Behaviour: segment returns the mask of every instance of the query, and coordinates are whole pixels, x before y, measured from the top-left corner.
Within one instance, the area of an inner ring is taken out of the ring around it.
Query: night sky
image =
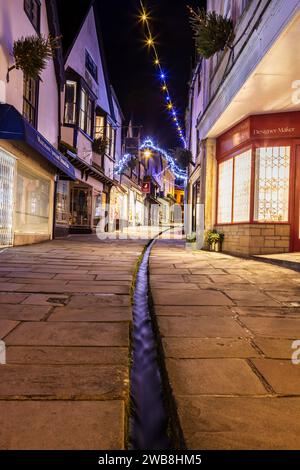
[[[160,89],[160,84],[150,54],[144,44],[143,25],[138,21],[139,5],[139,0],[97,0],[99,9],[107,63],[111,82],[115,90],[127,122],[133,115],[134,124],[143,126],[143,135],[154,137],[160,145],[166,148],[174,148],[180,144],[172,122],[165,110],[165,106]],[[184,125],[184,114],[187,104],[188,85],[195,56],[193,37],[189,22],[187,4],[194,7],[203,5],[205,0],[145,0],[146,9],[151,12],[151,23],[162,65],[166,71],[171,95],[176,108],[180,113],[181,121]],[[57,0],[64,42],[67,46],[81,21],[91,0]]]

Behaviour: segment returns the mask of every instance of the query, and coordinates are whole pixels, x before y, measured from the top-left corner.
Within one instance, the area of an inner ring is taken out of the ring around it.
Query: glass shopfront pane
[[[245,222],[249,221],[250,213],[250,199],[251,177],[251,150],[249,150],[237,156],[234,159],[234,190],[233,213],[233,222]]]
[[[230,223],[232,215],[232,188],[233,166],[233,158],[219,164],[218,189],[218,223]]]
[[[19,233],[45,234],[49,234],[49,213],[50,191],[50,181],[38,175],[34,172],[18,164],[17,173],[17,185],[16,204],[15,227],[15,231]]]
[[[56,206],[56,222],[62,224],[68,224],[70,215],[69,213],[70,199],[69,195],[70,193],[69,186],[69,182],[67,181],[58,181],[57,185]]]
[[[15,163],[15,159],[5,152],[4,150],[0,149],[0,246],[7,245],[11,245],[13,242],[13,219],[14,185]]]
[[[290,162],[290,147],[282,146],[280,147],[270,147],[258,148],[256,152],[256,167],[255,190],[255,212],[254,216],[255,220],[263,222],[265,221],[282,222],[288,221],[289,197],[289,184]]]

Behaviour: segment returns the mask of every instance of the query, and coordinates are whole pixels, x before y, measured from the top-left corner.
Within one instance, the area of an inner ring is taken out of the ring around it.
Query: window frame
[[[33,127],[37,130],[38,120],[39,96],[39,84],[40,80],[38,79],[34,79],[30,77],[26,77],[24,74],[23,79],[23,105],[22,114],[29,123]],[[29,80],[35,82],[35,92],[34,103],[31,103],[27,97],[25,95],[25,88],[26,80]],[[28,119],[27,116],[24,110],[25,104],[35,111],[34,112],[34,117],[33,122]]]
[[[64,104],[64,113],[63,118],[64,126],[69,127],[73,127],[77,126],[78,122],[78,93],[79,95],[78,90],[80,91],[81,90],[80,83],[77,81],[73,79],[66,79],[65,85]],[[73,102],[73,106],[75,106],[75,112],[74,121],[75,122],[71,123],[66,122],[66,103],[67,105],[66,96],[66,89],[68,82],[75,84],[75,101]]]
[[[295,139],[281,138],[283,139],[268,139],[256,140],[252,139],[251,142],[247,144],[243,143],[233,151],[228,152],[221,157],[217,158],[217,174],[215,214],[215,226],[240,225],[250,224],[253,225],[261,225],[276,224],[281,225],[292,224],[293,202],[294,179],[293,178],[295,163]],[[258,148],[275,147],[282,147],[290,147],[289,187],[288,216],[288,221],[259,221],[254,219],[255,201],[256,156],[256,151]],[[219,165],[225,161],[235,157],[245,152],[251,148],[251,176],[250,199],[250,214],[249,221],[237,222],[233,222],[233,214],[234,180],[235,166],[233,163],[232,197],[231,207],[232,213],[231,222],[218,222],[218,215],[219,189]]]
[[[98,84],[98,67],[90,52],[85,47],[85,68],[86,70],[96,83]],[[90,68],[90,63],[93,66],[91,67]],[[92,69],[95,68],[95,71]]]
[[[79,89],[78,100],[78,118],[77,125],[79,130],[88,138],[93,141],[94,139],[94,119],[95,101],[94,99],[87,89],[81,85],[80,85]],[[81,106],[81,101],[82,93],[84,93],[87,98],[87,103],[86,101],[87,106],[86,110],[83,110]],[[84,113],[84,128],[81,127],[81,113]],[[89,116],[90,118],[90,133],[88,132],[87,119]],[[90,104],[91,105],[90,112],[90,117],[88,113],[89,105]]]
[[[41,16],[41,4],[40,0],[28,0],[24,0],[23,5],[24,10],[26,15],[30,21],[35,30],[38,34],[40,34]],[[34,23],[32,13],[33,8],[32,7],[33,4],[37,5],[38,13],[37,25]],[[30,10],[29,12],[26,6],[26,5],[28,1],[30,2]]]

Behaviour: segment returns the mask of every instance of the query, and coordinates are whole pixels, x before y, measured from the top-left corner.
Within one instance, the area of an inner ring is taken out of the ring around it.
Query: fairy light
[[[164,97],[168,102],[167,109],[170,113],[171,121],[175,123],[175,127],[177,131],[180,140],[184,148],[188,148],[187,147],[186,141],[181,127],[180,131],[178,128],[179,122],[176,112],[174,111],[173,100],[172,102],[167,81],[167,76],[165,70],[162,68],[161,63],[156,46],[153,39],[153,36],[150,24],[150,17],[145,8],[142,0],[140,0],[141,10],[140,14],[140,18],[145,28],[146,32],[146,43],[153,53],[154,57],[154,64],[158,70],[160,79],[162,83],[162,87],[161,88],[164,93]]]
[[[168,164],[167,168],[169,168],[177,179],[187,181],[187,175],[186,171],[179,168],[175,162],[174,158],[170,155],[164,150],[154,144],[152,138],[147,138],[140,147],[140,151],[143,151],[143,156],[147,159],[151,158],[154,152],[160,153],[164,157]],[[122,174],[125,170],[130,160],[135,157],[130,154],[125,154],[119,161],[115,168],[115,173],[118,175]]]

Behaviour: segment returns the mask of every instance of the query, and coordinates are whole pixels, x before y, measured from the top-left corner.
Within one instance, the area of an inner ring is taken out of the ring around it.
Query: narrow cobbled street
[[[0,449],[122,449],[128,445],[128,419],[130,384],[130,332],[132,324],[131,286],[138,259],[147,241],[114,240],[101,243],[95,236],[72,236],[66,241],[57,240],[39,245],[9,249],[1,252],[0,337],[6,344],[7,365],[1,366],[0,401],[1,420]],[[165,359],[164,392],[170,405],[168,411],[172,423],[175,445],[195,449],[294,448],[300,445],[300,428],[298,414],[300,407],[300,367],[291,363],[292,342],[300,338],[300,274],[290,270],[260,262],[232,257],[225,254],[187,251],[181,240],[161,240],[155,242],[150,259],[150,279],[155,319],[159,328],[158,345],[162,344],[161,356]]]

